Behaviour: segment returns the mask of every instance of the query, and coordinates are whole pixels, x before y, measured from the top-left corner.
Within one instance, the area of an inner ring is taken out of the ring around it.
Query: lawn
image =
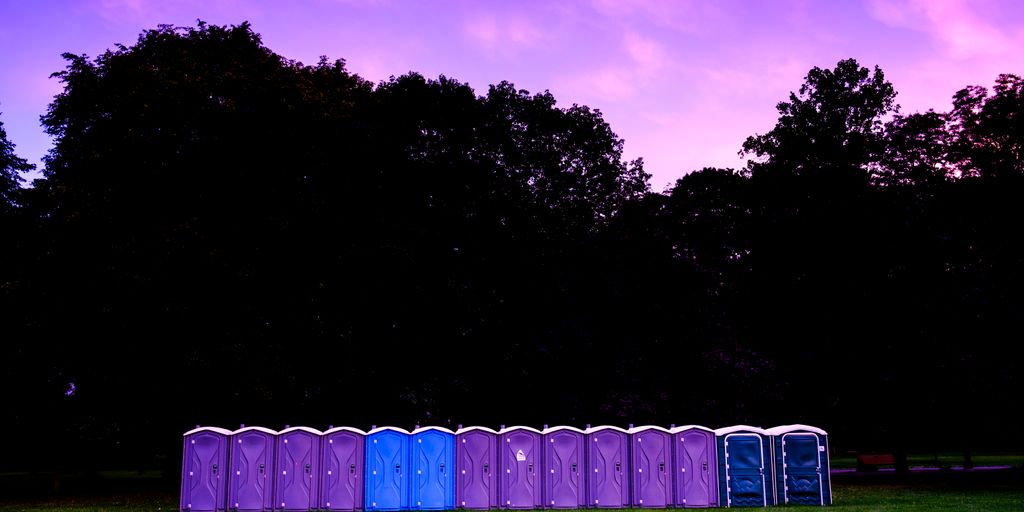
[[[893,474],[856,474],[834,475],[833,480],[835,505],[827,510],[847,512],[871,511],[876,512],[959,511],[1024,511],[1024,469],[968,472],[956,471],[920,473],[903,478]],[[23,511],[85,512],[90,511],[165,511],[177,509],[177,495],[165,490],[146,490],[127,493],[99,493],[78,497],[26,500],[12,503],[0,496],[0,512]],[[788,510],[821,510],[821,507],[779,507]]]
[[[963,453],[938,453],[936,454],[914,454],[908,455],[908,466],[913,467],[944,468],[964,465]],[[975,467],[988,466],[1005,466],[1024,467],[1024,454],[988,454],[983,453],[971,455]],[[836,455],[830,460],[832,469],[852,469],[856,467],[856,457],[852,455]]]

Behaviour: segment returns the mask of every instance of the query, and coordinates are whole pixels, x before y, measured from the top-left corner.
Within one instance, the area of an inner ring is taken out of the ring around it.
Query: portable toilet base
[[[774,448],[775,482],[777,504],[808,505],[831,505],[830,465],[827,434],[824,430],[814,427],[796,424],[776,427],[766,431],[771,435]]]
[[[368,511],[378,510],[385,511],[408,510],[410,505],[409,479],[410,467],[409,443],[410,433],[403,429],[395,427],[379,427],[368,432],[366,436],[366,485],[364,499],[364,508]]]
[[[630,489],[631,467],[629,453],[630,436],[627,430],[613,426],[599,426],[586,429],[587,456],[588,466],[586,479],[588,488],[587,500],[588,506],[599,508],[628,508],[630,504]]]
[[[772,471],[771,443],[769,434],[761,428],[741,425],[719,429],[715,431],[718,446],[720,494],[720,505],[728,507],[763,507],[776,504]]]
[[[698,508],[717,507],[719,502],[719,489],[717,465],[717,449],[714,431],[705,427],[694,425],[670,428],[673,437],[674,477],[675,488],[673,504],[678,508]]]
[[[450,510],[455,508],[455,435],[453,431],[442,427],[430,426],[416,429],[411,433],[410,441],[411,471],[410,508],[414,510]]]
[[[227,497],[228,442],[232,431],[215,427],[198,427],[183,434],[184,440],[180,504],[180,509],[184,511],[205,512],[217,512],[225,510]]]
[[[512,509],[531,509],[543,507],[543,480],[540,475],[543,468],[542,442],[543,436],[540,430],[524,426],[504,427],[500,432],[499,448],[500,480],[499,493],[502,507]]]
[[[456,430],[456,501],[458,507],[473,510],[484,510],[498,507],[498,432],[485,427],[474,426]]]

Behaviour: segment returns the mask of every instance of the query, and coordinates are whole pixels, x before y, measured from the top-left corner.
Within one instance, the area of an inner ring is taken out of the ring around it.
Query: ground
[[[916,472],[905,478],[886,472],[875,474],[844,473],[833,476],[835,506],[829,508],[835,512],[888,511],[901,512],[934,511],[982,511],[991,512],[1024,510],[1024,469],[1018,466],[1011,469],[966,472],[953,470]],[[90,489],[81,489],[81,483],[70,478],[67,485],[73,489],[73,495],[45,499],[28,497],[10,485],[17,480],[26,484],[19,489],[23,491],[41,481],[22,476],[0,474],[0,512],[15,511],[54,511],[71,512],[104,511],[165,511],[177,509],[177,493],[172,489],[167,489],[167,482],[155,475],[120,473],[104,473]],[[820,510],[820,507],[786,507],[787,510]]]

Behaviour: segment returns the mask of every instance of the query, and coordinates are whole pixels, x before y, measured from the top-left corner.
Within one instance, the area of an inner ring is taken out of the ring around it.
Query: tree
[[[898,115],[885,124],[885,147],[878,165],[873,167],[873,182],[886,187],[897,187],[905,189],[932,190],[938,185],[957,175],[958,171],[949,160],[949,152],[952,141],[947,126],[947,115],[930,110],[924,113],[916,113],[905,116]]]
[[[17,156],[14,151],[15,145],[7,139],[7,135],[0,121],[0,215],[9,213],[19,204],[16,195],[24,178],[20,175],[35,169],[35,165],[29,163],[24,159]]]
[[[961,175],[997,179],[1024,176],[1024,79],[1014,74],[1001,74],[996,80],[992,97],[986,88],[979,86],[969,86],[957,92],[953,99],[953,108],[949,115],[952,135],[954,139],[951,150],[953,161]]]
[[[748,166],[755,174],[770,169],[774,172],[797,175],[819,172],[828,173],[853,173],[866,170],[867,166],[879,159],[883,150],[883,116],[899,110],[894,101],[896,94],[891,83],[885,80],[883,71],[876,66],[873,73],[853,59],[841,60],[832,71],[815,67],[810,70],[798,93],[791,93],[788,101],[780,102],[777,107],[780,117],[774,128],[765,134],[748,137],[742,147],[741,155],[753,154],[763,161],[748,161]]]

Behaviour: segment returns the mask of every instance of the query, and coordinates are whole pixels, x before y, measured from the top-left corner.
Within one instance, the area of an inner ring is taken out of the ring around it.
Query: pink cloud
[[[1019,49],[1018,43],[1008,36],[993,23],[983,18],[979,11],[977,3],[969,3],[964,0],[870,0],[868,4],[869,11],[876,19],[890,26],[906,28],[927,33],[943,43],[954,58],[970,58],[985,55],[1003,54]]]
[[[544,37],[543,32],[527,19],[520,17],[500,18],[494,14],[485,14],[468,19],[463,26],[464,35],[487,52],[497,52],[507,54],[519,49],[533,47],[539,44]]]
[[[595,99],[602,101],[622,101],[630,98],[649,87],[655,82],[661,73],[673,64],[664,46],[656,40],[642,36],[637,33],[629,31],[623,35],[619,59],[612,64],[565,77],[560,80],[559,86],[570,92],[572,96],[584,98],[588,101]]]
[[[633,96],[637,89],[637,83],[630,69],[620,66],[610,66],[603,68],[568,76],[557,79],[554,89],[565,93],[565,97],[587,104],[593,103],[594,99],[609,102],[618,102],[626,100]]]
[[[636,66],[637,70],[645,74],[649,74],[657,71],[667,65],[669,60],[666,50],[662,45],[653,39],[647,38],[633,32],[627,32],[624,38],[624,46],[626,51]]]
[[[168,22],[168,18],[179,17],[182,12],[187,12],[196,19],[215,15],[223,15],[239,20],[252,19],[262,13],[262,8],[256,7],[250,0],[99,0],[91,3],[90,7],[96,14],[110,22],[152,25]]]
[[[636,21],[653,24],[681,32],[695,34],[708,34],[714,26],[721,26],[730,22],[729,8],[723,0],[592,0],[592,6],[598,13],[621,22]]]

